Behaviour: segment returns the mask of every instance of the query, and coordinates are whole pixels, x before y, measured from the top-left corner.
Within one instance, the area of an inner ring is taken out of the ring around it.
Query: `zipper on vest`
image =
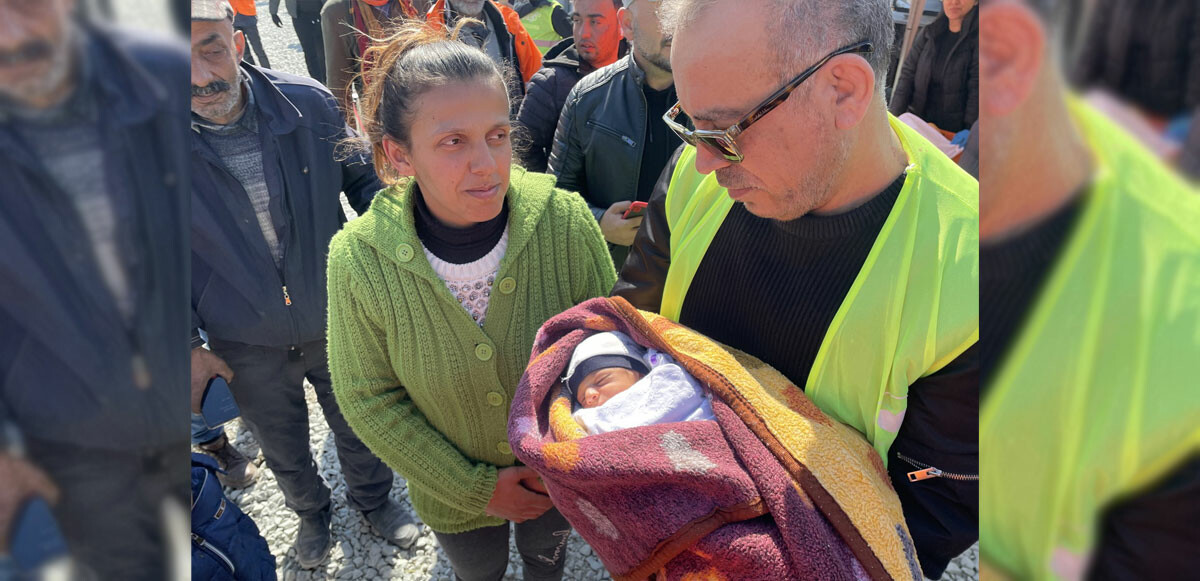
[[[236,568],[230,559],[223,552],[207,542],[207,541],[195,533],[192,533],[192,540],[203,550],[213,555],[219,559],[229,571],[231,575],[236,574]]]
[[[282,285],[282,292],[284,300],[284,304],[287,306],[291,306],[292,304],[286,285]]]
[[[941,470],[924,463],[917,461],[897,452],[897,457],[919,470],[908,472],[907,477],[910,482],[917,482],[933,478],[945,478],[962,481],[979,481],[979,475],[966,475],[947,472]]]

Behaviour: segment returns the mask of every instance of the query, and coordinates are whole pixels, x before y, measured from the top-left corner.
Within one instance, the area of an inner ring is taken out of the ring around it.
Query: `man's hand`
[[[278,27],[282,28],[283,25],[280,16],[276,13],[271,13],[271,19],[274,24]]]
[[[192,348],[191,357],[191,409],[193,413],[200,413],[204,391],[211,379],[215,376],[220,376],[228,382],[232,382],[234,375],[233,371],[220,357],[203,347]]]
[[[622,246],[631,246],[644,217],[639,216],[626,220],[622,216],[633,203],[629,201],[621,201],[614,204],[607,209],[601,218],[600,225],[604,238],[610,243]]]
[[[530,484],[535,489],[544,490],[537,473],[528,467],[515,466],[499,469],[494,491],[485,511],[489,515],[498,517],[518,523],[537,518],[554,506],[550,497],[530,489]]]
[[[0,554],[9,552],[13,524],[25,502],[33,497],[41,497],[52,503],[57,501],[58,491],[47,475],[26,461],[15,457],[5,452],[0,452]]]

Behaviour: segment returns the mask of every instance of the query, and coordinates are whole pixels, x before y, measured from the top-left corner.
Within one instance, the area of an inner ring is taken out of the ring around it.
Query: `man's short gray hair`
[[[196,21],[216,21],[229,20],[231,23],[234,19],[234,10],[227,0],[191,0],[191,20]]]
[[[862,55],[874,69],[877,89],[882,94],[888,70],[895,32],[889,0],[760,0],[778,14],[770,19],[766,39],[776,54],[781,78],[789,79],[834,50],[865,40],[872,43],[874,52]],[[734,0],[664,0],[660,16],[664,32],[671,35],[694,21],[704,9],[718,2]]]

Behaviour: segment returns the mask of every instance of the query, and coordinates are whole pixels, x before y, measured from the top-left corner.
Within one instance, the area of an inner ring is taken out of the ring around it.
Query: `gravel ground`
[[[254,436],[234,421],[226,430],[238,448],[254,458],[260,469],[258,481],[244,491],[228,491],[231,499],[255,520],[275,555],[281,580],[347,579],[440,580],[452,578],[449,563],[438,547],[432,531],[424,527],[422,537],[411,550],[401,550],[372,534],[365,520],[345,505],[345,486],[341,475],[332,437],[311,388],[306,388],[311,427],[310,443],[322,476],[333,491],[334,516],[332,527],[335,545],[330,557],[321,568],[313,571],[300,571],[291,548],[298,525],[298,517],[285,507],[282,495],[271,472],[263,463]],[[307,75],[302,51],[282,2],[280,12],[284,26],[278,29],[270,21],[267,1],[257,1],[260,30],[268,57],[277,70],[300,75]],[[606,580],[610,577],[590,548],[576,533],[569,543],[565,579],[572,581]],[[978,580],[978,549],[977,545],[952,562],[942,579],[950,581]],[[403,507],[411,511],[403,478],[394,476],[393,495]],[[514,546],[510,546],[510,565],[505,580],[521,579],[521,562]]]

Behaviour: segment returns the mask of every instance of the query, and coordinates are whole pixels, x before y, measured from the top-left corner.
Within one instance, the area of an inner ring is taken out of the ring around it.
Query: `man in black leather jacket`
[[[587,202],[599,223],[617,268],[622,265],[641,223],[641,217],[622,218],[632,202],[648,200],[660,173],[681,141],[666,126],[661,117],[676,100],[669,58],[672,39],[659,31],[658,3],[647,0],[626,0],[618,14],[624,36],[632,44],[629,55],[581,80],[569,95],[556,131],[548,172],[557,176],[561,188],[579,192]]]

